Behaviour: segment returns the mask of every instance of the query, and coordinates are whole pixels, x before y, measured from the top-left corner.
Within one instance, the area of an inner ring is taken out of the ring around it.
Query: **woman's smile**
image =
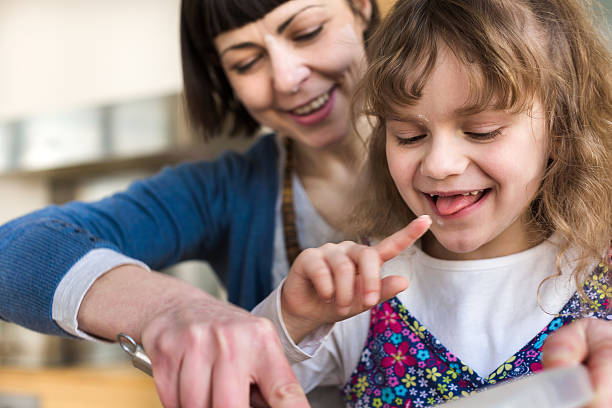
[[[300,106],[299,107],[288,112],[295,121],[301,125],[309,126],[310,125],[315,125],[326,119],[330,114],[333,109],[335,100],[334,96],[335,94],[335,87],[332,87],[330,90],[313,99],[309,102]]]
[[[223,67],[236,95],[253,118],[258,122],[284,136],[290,137],[312,147],[320,148],[335,145],[354,133],[350,119],[350,101],[357,82],[363,73],[367,64],[363,43],[363,33],[366,27],[368,2],[360,3],[365,16],[356,15],[346,0],[329,0],[325,2],[310,0],[297,0],[285,3],[270,12],[262,19],[217,36],[215,42],[218,51],[222,58]]]

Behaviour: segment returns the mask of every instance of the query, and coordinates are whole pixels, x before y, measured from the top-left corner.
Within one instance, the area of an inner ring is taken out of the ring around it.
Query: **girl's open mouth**
[[[436,209],[439,214],[443,216],[447,216],[456,214],[473,205],[480,201],[489,193],[490,189],[477,190],[465,193],[452,195],[446,195],[426,194],[426,195]]]

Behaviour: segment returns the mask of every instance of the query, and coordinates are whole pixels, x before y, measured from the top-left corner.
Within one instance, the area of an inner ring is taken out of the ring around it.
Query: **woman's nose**
[[[430,136],[432,141],[427,147],[421,163],[420,170],[421,174],[427,177],[438,180],[442,180],[450,176],[462,174],[469,165],[469,158],[464,154],[460,145],[453,136],[443,137]]]
[[[304,62],[302,58],[296,50],[289,46],[281,44],[279,40],[272,37],[267,39],[269,57],[272,65],[272,81],[275,90],[282,93],[297,93],[301,85],[310,75],[311,71]]]

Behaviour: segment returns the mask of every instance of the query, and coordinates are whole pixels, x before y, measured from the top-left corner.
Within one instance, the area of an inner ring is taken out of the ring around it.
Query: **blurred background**
[[[178,22],[179,0],[0,0],[0,196],[0,223],[51,203],[60,204],[70,200],[95,200],[124,188],[133,180],[151,175],[162,167],[179,161],[214,157],[225,149],[244,150],[252,142],[225,138],[205,144],[189,130],[182,112]],[[38,334],[8,323],[0,322],[0,407],[152,407],[159,406],[152,380],[132,367],[118,345],[55,338]],[[205,263],[188,262],[164,271],[189,281],[220,297],[225,293]],[[384,14],[394,0],[379,0]],[[604,5],[612,11],[612,0],[604,0]]]

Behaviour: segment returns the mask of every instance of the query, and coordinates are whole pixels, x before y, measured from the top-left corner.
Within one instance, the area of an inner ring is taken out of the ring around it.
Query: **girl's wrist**
[[[282,320],[288,335],[297,346],[309,333],[315,330],[324,324],[324,322],[316,321],[288,313],[281,305]]]
[[[281,320],[289,336],[295,344],[298,344],[307,334],[326,323],[321,321],[292,312],[289,304],[286,299],[285,285],[284,284],[281,290],[280,301]]]

